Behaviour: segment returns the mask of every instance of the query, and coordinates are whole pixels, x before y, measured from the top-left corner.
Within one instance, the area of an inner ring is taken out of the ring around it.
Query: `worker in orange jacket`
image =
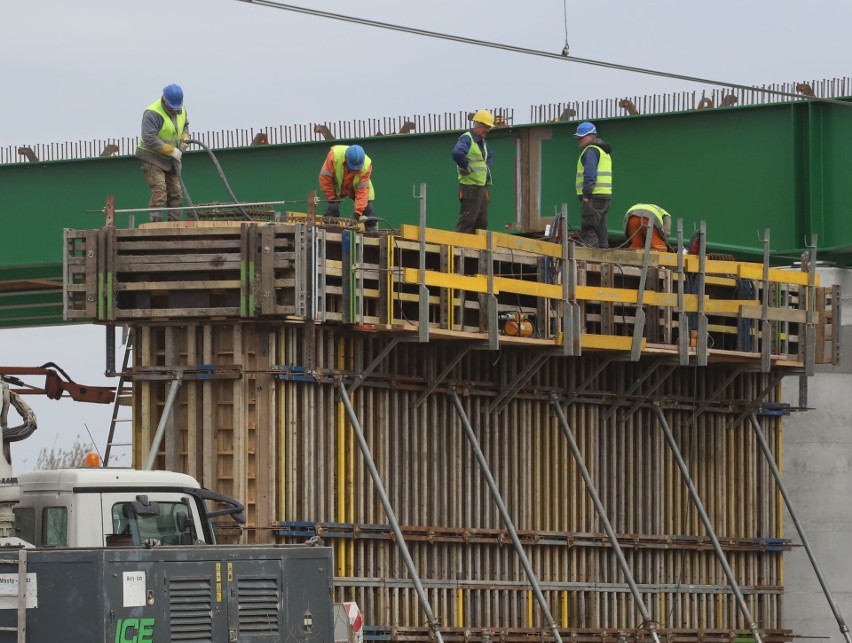
[[[668,250],[667,240],[671,230],[671,216],[666,210],[655,204],[639,203],[629,208],[624,217],[624,230],[631,249],[638,250],[644,249],[648,230],[652,233],[651,249],[664,251]]]
[[[377,231],[376,217],[372,204],[375,194],[371,179],[372,169],[371,160],[360,145],[335,145],[330,148],[319,175],[320,186],[328,201],[324,216],[339,217],[339,206],[342,199],[348,196],[354,200],[354,209],[353,218],[364,223],[367,231]]]

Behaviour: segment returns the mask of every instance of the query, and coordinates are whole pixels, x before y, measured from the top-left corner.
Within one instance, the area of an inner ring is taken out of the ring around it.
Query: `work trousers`
[[[488,207],[490,199],[489,186],[482,186],[461,184],[459,190],[460,212],[455,231],[465,233],[474,233],[478,229],[488,229]]]
[[[612,197],[596,195],[585,201],[581,198],[581,222],[580,241],[589,247],[608,248],[607,216]]]
[[[651,219],[652,214],[648,216],[632,215],[628,218],[626,226],[626,233],[630,242],[630,248],[636,250],[643,250],[646,242],[646,233],[649,227],[652,231],[651,248],[655,250],[662,250],[664,251],[668,249],[666,243],[657,227],[653,223]]]
[[[162,211],[158,211],[157,208],[168,207],[180,207],[182,203],[182,190],[180,180],[174,168],[167,171],[154,164],[142,161],[143,176],[151,189],[151,195],[149,203],[151,221],[162,221]],[[169,211],[168,220],[172,221],[182,219],[181,211]]]

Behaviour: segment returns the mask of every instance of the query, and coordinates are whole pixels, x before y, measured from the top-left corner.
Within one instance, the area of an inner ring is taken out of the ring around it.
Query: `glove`
[[[171,152],[170,151],[170,156],[177,161],[180,161],[182,156],[182,152],[181,150],[177,148],[173,148]]]
[[[339,208],[340,206],[339,201],[329,201],[325,211],[324,216],[333,217],[339,217]]]
[[[179,145],[179,149],[184,152],[187,148],[190,137],[188,133],[184,132],[181,136],[180,144]]]
[[[460,167],[459,165],[458,171],[462,176],[466,176],[470,174],[471,170],[469,166],[467,167]]]

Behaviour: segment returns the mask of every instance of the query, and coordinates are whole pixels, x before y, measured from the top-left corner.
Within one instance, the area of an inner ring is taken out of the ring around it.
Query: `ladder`
[[[132,334],[127,337],[122,365],[116,392],[106,446],[103,458],[103,466],[107,468],[113,447],[125,447],[132,446],[132,442],[114,442],[116,428],[119,423],[131,422],[133,418],[118,418],[119,412],[121,407],[132,406],[132,387],[130,379],[127,374],[132,352]]]
[[[18,579],[16,596],[17,600],[17,625],[0,627],[0,632],[14,632],[17,634],[16,639],[17,643],[26,643],[27,591],[27,550],[23,548],[19,548],[15,558],[0,558],[0,565],[15,565],[17,568]]]

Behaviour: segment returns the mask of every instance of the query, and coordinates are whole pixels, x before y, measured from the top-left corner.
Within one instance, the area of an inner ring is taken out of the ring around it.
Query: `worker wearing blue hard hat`
[[[577,162],[576,179],[576,192],[581,204],[581,222],[580,241],[591,247],[608,248],[607,216],[612,196],[612,169],[611,146],[599,138],[595,125],[590,122],[583,122],[578,125],[574,136],[577,140],[581,151]]]
[[[169,84],[164,89],[160,98],[145,109],[142,119],[141,134],[135,155],[140,158],[145,179],[151,189],[151,197],[149,202],[150,221],[162,221],[162,207],[179,208],[182,202],[182,190],[179,172],[182,154],[189,137],[187,113],[183,103],[184,97],[182,88],[176,84]],[[176,220],[180,218],[179,211],[171,210],[168,215],[168,220]]]
[[[319,184],[328,202],[324,215],[331,217],[339,217],[340,201],[347,197],[354,199],[354,210],[353,217],[358,221],[364,221],[366,231],[376,231],[378,227],[375,212],[372,204],[375,198],[375,193],[371,179],[372,171],[372,162],[360,145],[335,145],[330,148],[319,175]]]
[[[490,187],[492,183],[491,169],[493,160],[492,152],[485,140],[488,133],[495,124],[494,116],[489,110],[481,109],[471,116],[472,127],[461,135],[452,151],[452,157],[456,163],[459,186],[460,213],[456,227],[456,232],[473,233],[478,229],[488,229],[488,207],[490,200]]]

